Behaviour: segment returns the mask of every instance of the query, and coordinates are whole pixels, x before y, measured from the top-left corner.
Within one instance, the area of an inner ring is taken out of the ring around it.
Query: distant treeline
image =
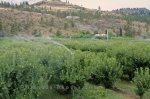
[[[113,10],[114,13],[115,11],[115,13],[124,15],[123,19],[124,18],[126,20],[131,19],[129,20],[138,21],[142,21],[143,23],[143,21],[147,23],[150,23],[150,10],[145,8],[120,8],[122,9]]]
[[[145,8],[122,8],[120,9],[114,10],[114,12],[120,13],[126,15],[140,16],[150,16],[150,10]]]

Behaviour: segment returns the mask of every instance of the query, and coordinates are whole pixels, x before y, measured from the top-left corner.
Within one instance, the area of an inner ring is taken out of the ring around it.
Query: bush
[[[38,58],[39,58],[37,54],[41,52],[38,48],[38,50],[34,50],[36,49],[30,45],[23,43],[18,44],[10,43],[9,41],[8,45],[6,42],[4,47],[2,44],[2,48],[0,48],[0,89],[0,98],[3,99],[9,99],[24,98],[28,98],[33,99],[38,97],[42,92],[41,88],[47,88],[47,83],[48,81],[46,69],[42,66],[43,65],[38,63]]]
[[[71,49],[85,51],[95,52],[96,53],[101,52],[105,52],[110,49],[110,47],[108,43],[104,42],[87,42],[83,41],[79,42],[80,41],[73,41],[75,42],[70,42],[64,43],[64,45]]]
[[[146,93],[150,88],[150,70],[147,68],[145,71],[142,67],[139,72],[139,70],[137,70],[135,78],[133,80],[137,88],[136,92],[137,94],[138,95],[142,98],[145,92]]]
[[[105,41],[91,41],[87,42],[83,41],[78,41],[64,42],[64,45],[71,49],[84,51],[88,51],[96,53],[102,52],[107,54],[108,57],[112,57],[116,58],[116,60],[123,68],[122,67],[123,73],[122,78],[124,79],[126,76],[128,80],[132,81],[135,75],[135,72],[136,68],[140,68],[141,67],[145,68],[150,66],[150,47],[149,42],[145,42],[125,41],[127,40],[122,41],[116,40],[118,41],[103,42]],[[97,77],[96,79],[98,82],[96,83],[100,83],[99,82]],[[94,76],[93,77],[94,79]]]
[[[62,32],[59,30],[57,30],[55,34],[56,34],[57,37],[61,37],[62,36]]]
[[[106,61],[104,60],[106,62],[102,67],[100,71],[102,72],[101,75],[102,82],[106,88],[112,88],[115,83],[120,76],[121,74],[121,67],[117,64],[116,60],[112,58],[113,59],[107,59]]]
[[[134,78],[135,74],[134,73],[136,69],[136,67],[133,62],[132,59],[133,61],[132,54],[133,54],[131,50],[127,45],[126,48],[127,49],[123,49],[121,48],[117,50],[116,58],[117,60],[121,65],[122,67],[123,65],[123,74],[128,76],[128,78],[130,81]]]
[[[41,32],[37,31],[39,30],[34,30],[32,34],[33,36],[38,37],[42,36]]]
[[[141,68],[141,67],[145,68],[150,66],[150,61],[149,52],[148,50],[150,49],[148,45],[141,43],[142,44],[138,43],[140,44],[130,45],[124,45],[116,50],[116,57],[117,61],[123,66],[123,71],[124,75],[128,75],[128,77],[130,81],[134,78],[135,74],[135,73],[136,68]],[[126,46],[126,48],[125,50],[123,46]],[[114,53],[115,53],[115,52],[111,52]]]
[[[66,64],[72,56],[71,55],[67,50],[60,47],[55,46],[51,46],[53,45],[49,43],[42,44],[42,43],[25,42],[21,41],[9,40],[4,40],[0,41],[0,68],[0,98],[3,99],[17,99],[24,98],[33,99],[37,99],[39,95],[43,93],[44,89],[48,89],[48,83],[52,80],[59,84],[61,80],[59,80],[60,75],[58,74],[61,74],[61,70]]]
[[[90,80],[96,84],[100,84],[101,83],[107,88],[112,88],[115,83],[117,79],[121,74],[121,68],[117,62],[115,58],[110,58],[106,56],[108,55],[104,54],[98,54],[98,57],[101,57],[97,60],[100,62],[97,62],[97,66],[98,65],[95,71],[92,75],[92,78]]]
[[[89,38],[93,37],[93,34],[92,34],[88,31],[85,32],[84,31],[74,34],[71,35],[72,38]]]
[[[60,71],[54,73],[58,73],[53,75],[55,76],[53,76],[50,83],[52,84],[59,85],[63,86],[64,90],[61,91],[64,91],[66,93],[70,93],[72,90],[72,88],[77,88],[81,89],[84,85],[84,83],[90,76],[91,71],[92,73],[92,68],[94,68],[90,66],[90,62],[92,54],[91,54],[87,52],[82,53],[81,51],[76,51],[74,55],[72,56],[74,57],[66,57],[70,59],[68,61],[64,61],[63,65],[58,68],[59,69],[55,69],[53,70],[58,70]],[[56,78],[58,79],[55,79]]]

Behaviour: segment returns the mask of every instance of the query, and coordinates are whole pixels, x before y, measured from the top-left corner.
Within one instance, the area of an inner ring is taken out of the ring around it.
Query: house
[[[66,16],[66,19],[73,19],[76,20],[81,18],[78,16]]]

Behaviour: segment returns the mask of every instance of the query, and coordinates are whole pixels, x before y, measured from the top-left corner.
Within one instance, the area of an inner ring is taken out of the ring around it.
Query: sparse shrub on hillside
[[[34,30],[32,34],[33,36],[38,37],[42,36],[41,32],[37,30]]]
[[[132,30],[132,21],[129,17],[127,20],[127,23],[124,27],[124,28],[126,32],[125,36],[126,35],[127,36],[134,37],[135,36]]]
[[[119,30],[120,30],[119,36],[123,36],[123,30],[121,26]]]
[[[0,19],[0,31],[1,33],[3,29],[2,25],[2,21]]]
[[[98,34],[98,31],[94,31],[94,34]]]
[[[14,22],[13,24],[12,22],[11,29],[11,33],[14,34],[15,34],[20,31],[20,24],[16,22]]]
[[[60,37],[62,34],[60,30],[57,30],[55,34],[56,34],[56,36]]]
[[[32,20],[28,21],[23,20],[21,23],[21,27],[22,25],[21,29],[24,30],[29,30],[31,27],[32,29],[32,27],[34,24]]]
[[[49,31],[51,34],[53,32],[53,28],[50,28]]]
[[[64,28],[65,30],[68,29],[68,23],[64,23]]]
[[[135,84],[137,88],[136,93],[138,95],[142,98],[145,93],[150,89],[150,71],[147,67],[145,71],[144,68],[140,68],[140,72],[139,70],[137,70],[135,78],[133,79],[134,83]]]
[[[0,37],[4,37],[3,28],[2,21],[0,19]]]
[[[71,21],[71,27],[74,28],[75,26],[75,25],[74,21]]]
[[[51,18],[50,22],[50,26],[54,26],[54,20],[55,22],[54,18]]]

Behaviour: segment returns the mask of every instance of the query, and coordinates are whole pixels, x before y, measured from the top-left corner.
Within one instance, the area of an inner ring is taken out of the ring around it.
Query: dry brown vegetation
[[[124,35],[128,32],[130,32],[138,36],[144,35],[149,33],[150,31],[150,25],[145,22],[135,21],[130,22],[132,23],[128,23],[125,19],[124,20],[120,14],[116,14],[112,12],[105,11],[101,11],[100,14],[101,16],[98,18],[89,18],[86,14],[83,18],[79,17],[79,19],[68,19],[64,17],[63,18],[56,15],[53,15],[49,13],[43,12],[38,12],[26,11],[9,8],[0,8],[0,19],[2,23],[3,32],[14,34],[18,34],[22,35],[23,34],[32,35],[37,33],[41,35],[50,35],[57,34],[59,31],[59,34],[64,34],[68,35],[73,33],[88,32],[93,34],[94,33],[105,33],[106,28],[112,35],[116,36],[120,34],[121,31]],[[47,8],[47,6],[52,7],[56,10],[55,8],[63,9],[70,8],[68,9],[73,8],[70,13],[74,11],[76,12],[80,9],[83,13],[81,14],[90,13],[96,13],[96,10],[91,10],[87,9],[81,10],[79,6],[73,5],[63,2],[57,1],[53,2],[49,1],[44,1],[46,2],[40,2],[35,4],[35,7],[41,7]],[[59,14],[58,9],[57,9],[56,14]]]

